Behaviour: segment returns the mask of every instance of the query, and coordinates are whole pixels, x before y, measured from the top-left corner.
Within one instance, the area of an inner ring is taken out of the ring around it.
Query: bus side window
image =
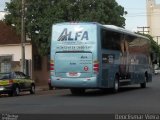
[[[114,55],[110,54],[102,54],[102,63],[106,63],[113,64],[114,62],[114,58],[115,60]]]
[[[108,58],[107,54],[102,54],[102,63],[108,63]]]
[[[120,50],[120,48],[121,48],[119,43],[121,38],[120,39],[121,35],[120,33],[116,33],[116,32],[103,29],[101,31],[101,45],[103,49],[116,50]]]

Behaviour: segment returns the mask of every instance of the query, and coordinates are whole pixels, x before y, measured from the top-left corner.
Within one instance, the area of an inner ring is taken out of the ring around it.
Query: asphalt
[[[36,87],[36,91],[45,91],[49,90],[49,87],[46,85],[39,85],[37,86]]]

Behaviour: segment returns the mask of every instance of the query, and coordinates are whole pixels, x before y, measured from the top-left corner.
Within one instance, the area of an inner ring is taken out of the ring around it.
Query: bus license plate
[[[70,77],[79,77],[80,75],[80,73],[74,72],[71,72],[67,73],[67,76]]]

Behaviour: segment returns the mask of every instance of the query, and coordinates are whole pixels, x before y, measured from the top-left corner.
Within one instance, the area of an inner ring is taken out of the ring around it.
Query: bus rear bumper
[[[62,88],[97,88],[98,86],[97,81],[97,77],[82,78],[66,78],[52,77],[51,75],[51,85],[55,87]]]

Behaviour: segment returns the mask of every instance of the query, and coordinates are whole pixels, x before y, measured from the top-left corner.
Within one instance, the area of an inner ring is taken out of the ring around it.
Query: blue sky
[[[0,20],[2,20],[3,19],[5,14],[4,10],[5,6],[5,2],[9,2],[11,0],[0,0]]]
[[[128,13],[125,17],[126,19],[126,29],[132,30],[136,30],[138,26],[139,27],[147,26],[147,22],[146,9],[146,0],[115,0],[117,1],[119,5],[123,6]]]
[[[0,11],[3,11],[5,6],[5,2],[9,2],[11,0],[0,0]]]

